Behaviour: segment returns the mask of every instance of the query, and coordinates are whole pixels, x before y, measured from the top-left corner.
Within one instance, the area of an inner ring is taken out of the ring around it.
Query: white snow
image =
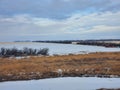
[[[120,78],[105,78],[89,77],[66,77],[64,78],[58,78],[44,79],[38,80],[22,81],[17,81],[1,82],[0,85],[0,90],[95,90],[101,88],[120,88]]]
[[[63,76],[62,75],[63,70],[62,69],[58,69],[57,72],[59,76]]]

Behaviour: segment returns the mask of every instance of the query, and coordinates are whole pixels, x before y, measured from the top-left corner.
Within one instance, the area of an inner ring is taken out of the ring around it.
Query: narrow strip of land
[[[20,80],[24,80],[39,79],[48,78],[61,77],[61,76],[65,77],[72,76],[70,77],[81,76],[88,76],[107,77],[120,77],[120,52],[103,52],[101,53],[92,53],[88,54],[72,55],[53,56],[44,56],[40,57],[36,56],[31,56],[28,58],[23,58],[19,60],[18,60],[15,58],[0,58],[0,81],[7,81]]]

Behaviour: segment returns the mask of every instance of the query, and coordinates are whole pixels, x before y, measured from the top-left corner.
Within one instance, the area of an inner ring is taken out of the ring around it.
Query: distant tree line
[[[35,42],[48,43],[55,43],[68,44],[72,44],[74,42],[78,43],[76,44],[85,45],[91,45],[98,46],[111,47],[120,47],[120,43],[115,43],[105,42],[108,41],[120,41],[120,39],[104,39],[106,40],[102,39],[104,40],[100,39],[102,40],[63,40],[49,41],[32,41]]]
[[[1,48],[0,51],[0,57],[8,57],[15,56],[13,57],[20,56],[24,56],[37,55],[48,55],[48,53],[49,49],[47,48],[39,49],[35,49],[24,47],[24,48],[20,50],[14,47],[15,48]]]
[[[111,47],[120,47],[120,44],[116,43],[107,43],[103,42],[91,41],[80,41],[82,42],[78,42],[77,44],[86,45],[91,45],[98,46]]]
[[[48,43],[56,43],[67,44],[71,44],[72,41],[70,40],[60,40],[56,41],[33,41],[31,42],[35,42]]]

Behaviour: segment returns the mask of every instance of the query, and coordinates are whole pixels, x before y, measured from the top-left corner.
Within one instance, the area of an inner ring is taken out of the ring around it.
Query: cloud
[[[120,32],[120,26],[109,26],[103,25],[100,25],[96,26],[92,26],[94,27],[89,30],[84,32],[85,33],[103,33],[116,32]]]
[[[113,37],[120,38],[119,34],[117,33],[120,33],[120,20],[119,15],[120,17],[120,12],[114,12],[116,13],[110,12],[106,12],[102,13],[91,13],[86,15],[76,14],[71,15],[71,17],[65,19],[59,20],[47,18],[44,18],[34,17],[28,14],[18,15],[7,17],[1,15],[0,18],[0,36],[1,40],[9,39],[11,36],[13,41],[13,38],[17,39],[24,39],[25,37],[29,37],[29,39],[37,39],[40,37],[42,37],[42,39],[76,39],[74,38],[81,39],[88,38],[89,40],[90,36],[92,38],[101,38],[101,35],[103,39],[105,37],[109,38]]]
[[[78,12],[80,12],[84,14],[88,13],[97,12],[105,12],[107,11],[112,12],[116,12],[120,10],[120,0],[34,0],[36,1],[30,0],[0,0],[0,14],[2,15],[6,15],[10,16],[8,15],[23,14],[28,14],[39,17],[44,18],[48,18],[61,19],[68,18],[72,14]]]

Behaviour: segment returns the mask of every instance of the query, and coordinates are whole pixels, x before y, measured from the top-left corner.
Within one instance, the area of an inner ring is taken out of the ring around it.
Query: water
[[[105,78],[89,77],[90,78],[86,77],[65,77],[67,78],[62,78],[46,79],[38,80],[22,81],[2,82],[0,84],[0,90],[94,90],[102,88],[120,88],[120,78]]]
[[[112,52],[116,51],[120,51],[120,48],[109,48],[98,46],[81,45],[66,44],[62,44],[50,43],[37,43],[33,42],[35,43],[31,42],[13,42],[15,43],[11,42],[12,43],[8,42],[10,43],[0,43],[0,48],[3,47],[9,48],[16,47],[19,49],[23,49],[21,48],[26,47],[37,49],[44,48],[49,48],[49,53],[50,55],[55,54],[67,54],[71,53],[76,54],[82,53],[97,52],[107,52],[111,51],[109,52],[113,51]]]

